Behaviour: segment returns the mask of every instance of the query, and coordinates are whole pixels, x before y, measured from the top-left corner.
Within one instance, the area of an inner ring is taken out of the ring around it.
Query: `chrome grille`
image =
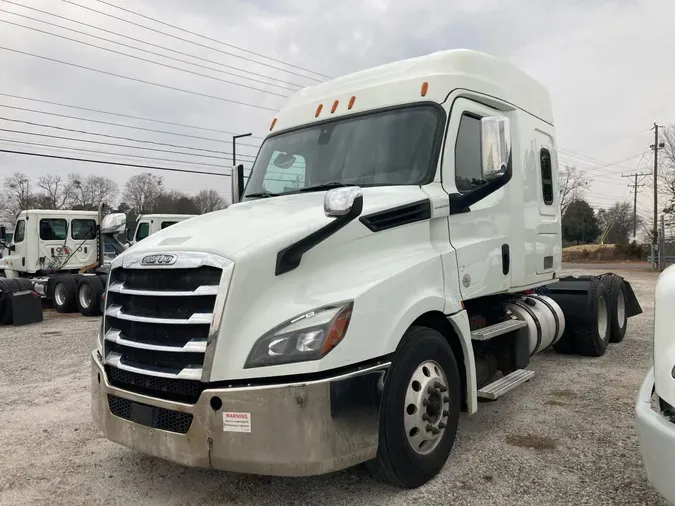
[[[171,265],[145,265],[143,261],[149,254],[126,255],[113,263],[108,283],[106,305],[103,323],[103,349],[109,380],[118,387],[161,398],[167,398],[167,394],[174,389],[169,386],[173,381],[181,384],[181,390],[201,391],[200,382],[205,376],[204,369],[210,362],[207,353],[209,343],[215,338],[233,264],[229,261],[212,255],[187,252],[168,256],[177,260]],[[133,376],[137,380],[128,382],[118,380]],[[142,381],[143,377],[161,378],[161,380]],[[114,370],[124,371],[129,374],[110,374]],[[194,389],[184,384],[185,382],[194,383]],[[153,389],[152,385],[161,384],[162,388]],[[188,402],[197,402],[190,395]]]

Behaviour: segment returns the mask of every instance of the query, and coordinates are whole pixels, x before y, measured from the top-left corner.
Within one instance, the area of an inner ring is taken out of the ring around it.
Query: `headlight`
[[[352,313],[353,301],[346,304],[323,307],[291,319],[261,337],[254,345],[246,361],[244,368],[249,368],[290,363],[320,359],[333,349],[343,338],[347,330]]]

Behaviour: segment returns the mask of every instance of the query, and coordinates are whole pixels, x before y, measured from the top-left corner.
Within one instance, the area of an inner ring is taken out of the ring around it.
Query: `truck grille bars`
[[[232,262],[217,256],[199,253],[185,252],[174,254],[144,254],[128,255],[113,263],[108,283],[106,306],[103,324],[103,354],[109,381],[121,388],[156,397],[191,403],[195,403],[201,392],[200,382],[208,379],[214,341],[216,337],[233,267]]]

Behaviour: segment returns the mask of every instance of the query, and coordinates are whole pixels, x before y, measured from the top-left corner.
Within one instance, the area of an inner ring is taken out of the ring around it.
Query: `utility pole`
[[[657,181],[658,183],[658,149],[664,147],[666,143],[659,143],[659,125],[654,122],[654,143],[650,147],[654,152],[653,180],[654,192],[653,217],[652,257],[654,267],[657,268],[656,261],[656,256],[658,248],[658,200]]]
[[[633,238],[635,241],[636,237],[637,211],[636,212],[637,200],[637,189],[646,185],[640,184],[644,179],[638,181],[638,177],[644,176],[646,177],[652,174],[650,173],[633,173],[631,174],[623,174],[622,177],[627,177],[634,178],[634,182],[629,184],[628,186],[633,188],[634,197],[633,216]]]

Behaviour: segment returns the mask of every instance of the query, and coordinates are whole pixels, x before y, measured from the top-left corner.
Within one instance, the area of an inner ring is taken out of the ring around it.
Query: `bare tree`
[[[126,183],[123,198],[124,202],[137,214],[151,212],[162,193],[163,189],[163,178],[149,173],[143,173],[132,176]]]
[[[668,203],[664,210],[668,214],[675,214],[675,127],[671,126],[667,126],[661,130],[661,139],[664,143],[664,147],[659,152],[659,184],[660,191],[667,199]]]
[[[67,181],[62,179],[61,176],[48,174],[37,179],[36,186],[43,190],[44,194],[40,195],[41,207],[57,210],[63,209],[72,198],[73,192],[72,184]]]
[[[571,166],[565,166],[565,168],[559,171],[558,179],[560,191],[561,213],[564,214],[570,202],[580,199],[582,196],[589,183],[588,179],[578,168]]]
[[[71,193],[70,202],[73,209],[94,210],[102,203],[111,207],[118,192],[118,185],[112,180],[102,176],[90,175],[83,178],[78,174],[73,173],[69,175],[69,184],[71,188]]]
[[[203,214],[226,208],[227,204],[225,198],[216,191],[212,189],[207,190],[201,190],[193,199],[194,202],[198,210],[199,214]]]
[[[5,178],[2,198],[0,198],[0,211],[2,215],[2,220],[11,226],[15,223],[16,217],[21,210],[29,209],[32,205],[34,200],[34,196],[31,191],[31,183],[29,178],[23,173],[16,172],[12,176]]]

